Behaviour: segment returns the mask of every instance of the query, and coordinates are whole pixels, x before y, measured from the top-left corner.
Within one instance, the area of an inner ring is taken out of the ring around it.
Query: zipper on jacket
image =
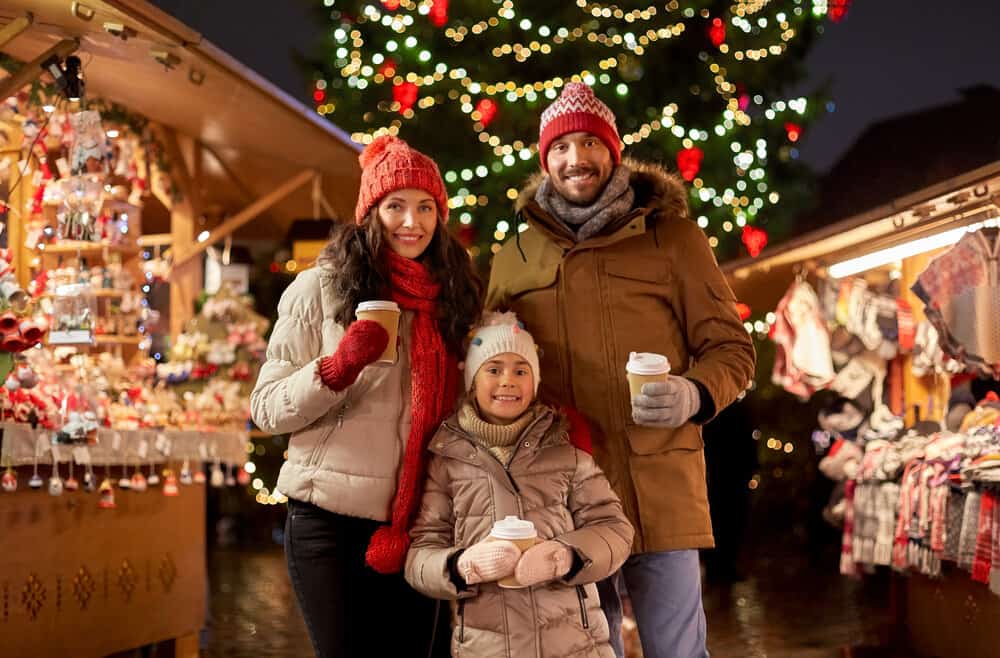
[[[319,465],[324,457],[332,434],[343,426],[344,417],[351,405],[350,397],[345,397],[344,402],[337,414],[337,421],[333,429],[326,433],[320,444],[316,448],[314,455],[310,460],[310,466]]]
[[[584,629],[589,629],[589,621],[586,609],[586,605],[585,601],[587,597],[584,587],[581,585],[577,585],[576,587],[581,613],[581,621]]]
[[[466,599],[460,599],[458,603],[459,629],[459,637],[458,639],[459,643],[464,643],[464,619],[465,607]]]

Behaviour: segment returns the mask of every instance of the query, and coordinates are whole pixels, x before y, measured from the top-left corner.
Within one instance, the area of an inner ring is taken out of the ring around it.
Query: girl
[[[318,657],[373,655],[373,638],[378,638],[376,655],[427,656],[436,604],[413,593],[400,575],[409,540],[407,532],[419,500],[427,441],[456,403],[460,375],[456,364],[463,339],[481,312],[482,287],[467,253],[447,231],[448,196],[436,163],[395,137],[382,136],[361,153],[362,177],[354,224],[338,225],[314,268],[300,274],[282,296],[264,364],[251,398],[253,420],[261,429],[276,434],[291,434],[286,461],[282,467],[276,487],[290,499],[284,546],[290,577]],[[401,307],[397,362],[372,366],[386,348],[390,335],[375,321],[354,321],[359,302],[391,299]],[[385,633],[385,619],[393,619],[393,633]]]
[[[612,658],[607,625],[594,583],[613,574],[629,555],[634,532],[606,478],[589,455],[571,445],[564,415],[535,401],[539,382],[538,354],[532,337],[517,324],[513,314],[492,314],[473,337],[463,369],[468,397],[456,415],[447,420],[432,440],[428,476],[419,513],[411,531],[412,541],[406,565],[406,578],[420,593],[457,602],[453,607],[452,655],[473,657]],[[540,541],[523,552],[513,542],[488,538],[494,523],[512,514],[532,522]],[[505,589],[495,582],[513,575],[522,589]]]

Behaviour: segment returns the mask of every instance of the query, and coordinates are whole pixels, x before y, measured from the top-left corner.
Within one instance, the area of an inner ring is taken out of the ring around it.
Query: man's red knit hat
[[[547,171],[547,153],[552,142],[563,135],[574,132],[588,132],[600,139],[608,148],[616,165],[621,163],[621,146],[614,115],[610,108],[595,96],[591,88],[585,84],[572,82],[566,85],[559,98],[542,112],[540,128],[539,151],[542,168]]]
[[[373,140],[359,156],[362,172],[355,218],[357,225],[361,224],[374,206],[386,195],[397,190],[411,188],[424,190],[432,196],[437,204],[440,218],[446,223],[448,216],[448,197],[444,182],[436,164],[431,158],[411,147],[404,140],[388,135],[382,135]]]

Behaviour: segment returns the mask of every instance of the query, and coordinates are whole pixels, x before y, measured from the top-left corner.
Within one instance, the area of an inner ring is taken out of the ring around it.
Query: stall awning
[[[324,195],[339,217],[352,217],[359,175],[357,148],[346,134],[206,40],[202,35],[143,0],[14,0],[0,5],[0,25],[7,25],[28,11],[34,15],[30,26],[0,49],[27,62],[65,38],[79,38],[88,94],[114,101],[207,146],[193,166],[202,196],[202,207],[219,206],[233,214],[309,169],[321,173]],[[282,236],[294,219],[313,216],[312,186],[307,183],[238,230],[237,237],[271,239]],[[124,30],[130,34],[126,40],[118,37]]]
[[[947,228],[956,228],[1000,215],[1000,160],[951,178],[873,209],[795,238],[765,252],[757,259],[745,258],[723,263],[722,268],[739,299],[753,308],[772,309],[794,277],[796,270],[804,266],[823,268],[849,258],[853,258],[943,231]]]

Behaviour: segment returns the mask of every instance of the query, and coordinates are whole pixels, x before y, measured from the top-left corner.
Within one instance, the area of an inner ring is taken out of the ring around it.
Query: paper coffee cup
[[[489,537],[495,540],[506,540],[513,543],[523,552],[538,542],[536,530],[531,521],[521,519],[516,516],[510,515],[494,523]],[[515,577],[511,575],[498,581],[498,586],[506,588],[521,588],[526,586],[519,583]]]
[[[631,352],[626,366],[626,370],[631,396],[640,395],[643,384],[657,382],[665,382],[670,371],[670,363],[666,356],[660,354]]]
[[[397,359],[397,339],[400,311],[399,307],[394,301],[375,300],[360,303],[356,310],[356,316],[358,320],[369,320],[377,322],[385,329],[389,336],[389,340],[385,350],[376,362],[382,364],[395,364]]]

